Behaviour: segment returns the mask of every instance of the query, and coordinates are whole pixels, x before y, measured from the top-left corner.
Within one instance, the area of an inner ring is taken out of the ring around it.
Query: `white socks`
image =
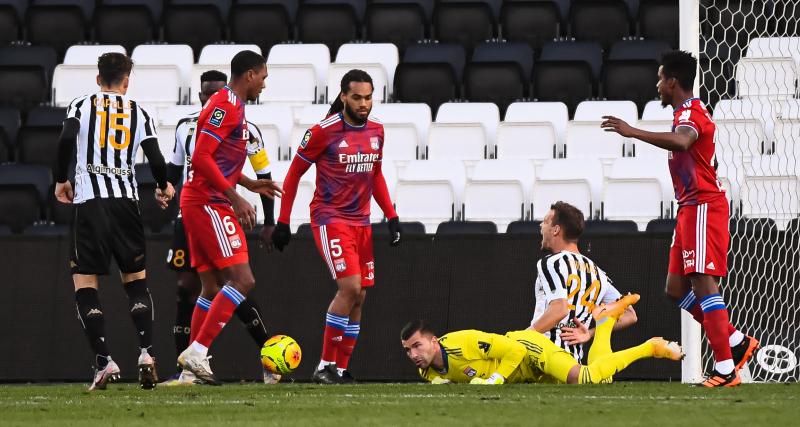
[[[194,341],[191,345],[192,348],[196,351],[202,354],[204,357],[207,356],[208,351],[207,347],[201,344],[196,341]]]
[[[729,343],[730,347],[733,347],[740,344],[743,340],[744,338],[744,334],[738,330],[729,336]]]
[[[319,363],[317,370],[320,371],[324,369],[327,365],[335,364],[335,362],[322,360]]]
[[[732,359],[727,359],[727,360],[716,362],[715,366],[715,370],[721,374],[726,375],[731,373],[734,369],[734,365]]]

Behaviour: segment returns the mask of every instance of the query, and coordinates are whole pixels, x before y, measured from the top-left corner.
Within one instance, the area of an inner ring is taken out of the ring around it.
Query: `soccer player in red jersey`
[[[327,311],[321,360],[312,378],[317,383],[332,384],[355,381],[347,369],[360,329],[361,313],[367,288],[374,286],[374,262],[370,218],[370,201],[373,196],[388,220],[392,246],[399,244],[402,231],[381,170],[384,135],[383,125],[369,116],[372,106],[373,83],[369,74],[360,70],[351,70],[341,79],[341,93],[332,105],[327,118],[307,131],[287,174],[283,187],[284,194],[279,216],[273,235],[274,246],[281,251],[288,243],[291,236],[289,226],[290,216],[300,177],[315,163],[317,172],[316,189],[310,208],[314,238],[319,251],[339,289]]]
[[[192,316],[190,344],[178,357],[178,363],[204,381],[213,385],[219,385],[210,368],[207,354],[208,348],[256,283],[249,265],[246,238],[243,229],[251,229],[256,222],[256,214],[252,205],[235,191],[237,183],[252,191],[272,197],[280,190],[269,180],[251,180],[241,173],[247,154],[249,131],[245,116],[245,101],[255,101],[264,87],[267,71],[264,57],[252,51],[242,51],[234,56],[231,62],[232,81],[213,95],[204,106],[198,118],[196,130],[197,135],[189,173],[181,194],[180,206],[191,255],[191,264],[199,274],[202,285],[201,298],[212,302],[206,307],[197,304]]]
[[[741,382],[738,372],[760,345],[757,339],[745,335],[730,324],[727,308],[719,290],[719,279],[727,275],[727,265],[729,208],[725,192],[716,176],[714,135],[715,125],[703,102],[693,95],[693,86],[698,62],[690,53],[672,50],[664,55],[658,73],[657,89],[664,107],[671,105],[675,111],[672,132],[650,132],[632,127],[622,120],[612,116],[605,116],[601,127],[608,131],[616,132],[624,137],[635,138],[669,151],[668,163],[679,208],[670,254],[666,288],[667,295],[676,301],[681,308],[688,311],[703,326],[715,359],[714,371],[700,384],[707,387],[736,386]]]

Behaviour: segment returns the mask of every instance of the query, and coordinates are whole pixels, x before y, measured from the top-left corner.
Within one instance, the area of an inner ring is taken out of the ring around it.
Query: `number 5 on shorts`
[[[342,249],[339,243],[341,239],[331,239],[329,243],[329,244],[331,251],[331,256],[334,257],[340,257],[342,254]]]

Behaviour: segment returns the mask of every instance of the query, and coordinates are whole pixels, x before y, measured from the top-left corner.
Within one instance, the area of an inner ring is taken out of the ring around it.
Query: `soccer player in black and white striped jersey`
[[[535,285],[536,309],[529,328],[542,333],[558,346],[571,353],[579,363],[583,361],[584,352],[583,343],[591,339],[595,332],[595,328],[589,329],[592,324],[594,310],[596,318],[604,308],[610,309],[621,296],[604,271],[590,259],[580,253],[577,244],[584,227],[584,218],[581,211],[568,203],[559,201],[553,204],[541,223],[542,249],[551,253],[537,262],[537,277]],[[637,321],[636,313],[629,305],[618,320],[608,316],[607,321],[616,321],[613,331],[628,327]],[[603,355],[612,352],[610,347],[593,345],[589,352],[588,363]],[[639,295],[625,295],[626,302],[635,303]]]
[[[112,255],[119,268],[124,289],[128,296],[130,313],[136,328],[141,350],[138,360],[139,378],[142,388],[154,388],[157,381],[154,358],[150,355],[152,343],[153,303],[145,279],[145,241],[139,206],[134,164],[139,146],[144,151],[158,186],[155,197],[164,208],[175,193],[167,178],[165,162],[159,148],[153,119],[137,102],[126,96],[133,63],[125,54],[107,53],[99,56],[97,81],[101,91],[77,98],[69,106],[60,139],[54,174],[56,179],[55,196],[61,202],[75,205],[72,231],[70,263],[75,290],[78,315],[95,355],[96,369],[90,390],[105,389],[108,381],[119,377],[119,366],[110,358],[105,335],[104,316],[98,296],[98,275],[107,275]],[[75,190],[68,178],[68,169],[76,151]]]

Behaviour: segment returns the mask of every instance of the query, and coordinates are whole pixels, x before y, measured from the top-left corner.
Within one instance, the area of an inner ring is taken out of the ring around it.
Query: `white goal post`
[[[800,299],[800,98],[798,88],[800,73],[800,0],[679,0],[680,49],[693,53],[700,61],[694,91],[711,109],[717,128],[715,142],[719,177],[727,191],[731,207],[730,249],[728,255],[728,274],[721,282],[721,292],[729,309],[731,323],[743,332],[759,338],[762,348],[742,372],[743,381],[770,382],[797,382],[800,378],[800,314],[797,309]],[[713,358],[699,325],[686,311],[681,312],[681,342],[687,355],[682,364],[682,382],[698,383],[712,367]]]

